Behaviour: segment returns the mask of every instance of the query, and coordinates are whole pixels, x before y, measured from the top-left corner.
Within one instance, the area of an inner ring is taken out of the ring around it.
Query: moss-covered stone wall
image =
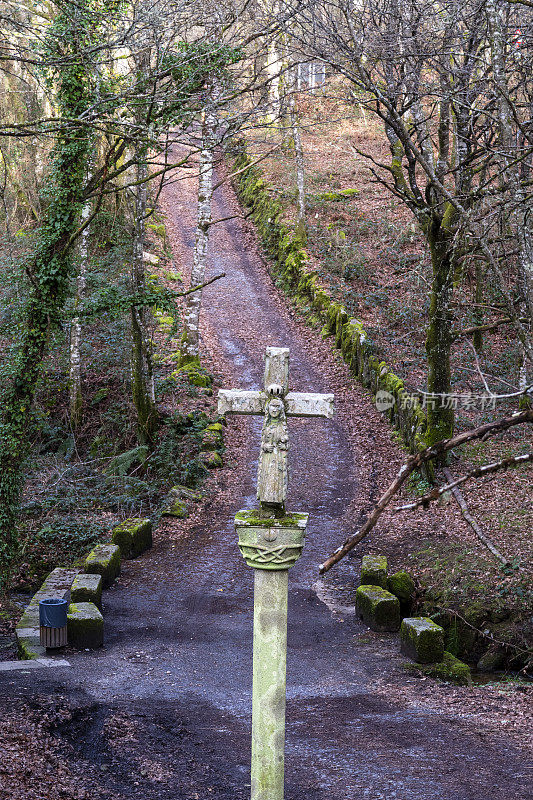
[[[252,212],[252,217],[270,262],[271,273],[276,285],[288,292],[313,321],[324,325],[324,333],[335,337],[335,346],[339,349],[354,375],[375,395],[382,390],[393,395],[394,403],[385,413],[400,432],[409,452],[416,452],[425,447],[426,415],[419,406],[402,408],[402,400],[408,394],[403,381],[391,371],[386,363],[379,359],[360,321],[349,316],[343,306],[333,300],[317,282],[317,274],[309,269],[309,259],[303,243],[295,231],[281,221],[282,206],[272,198],[260,169],[253,164],[243,145],[236,155],[234,164],[236,173],[234,182],[240,199]]]

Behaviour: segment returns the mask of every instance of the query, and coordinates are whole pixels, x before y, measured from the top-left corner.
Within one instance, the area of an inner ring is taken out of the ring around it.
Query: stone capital
[[[248,566],[255,569],[268,570],[287,570],[292,567],[301,554],[303,548],[308,518],[307,514],[300,513],[290,514],[278,519],[272,518],[262,518],[257,510],[244,510],[237,513],[235,520],[235,527],[238,537],[238,542],[241,553]]]

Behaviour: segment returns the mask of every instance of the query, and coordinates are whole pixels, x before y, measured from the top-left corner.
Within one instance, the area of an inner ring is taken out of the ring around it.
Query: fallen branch
[[[346,556],[375,526],[380,517],[394,496],[405,482],[411,473],[424,464],[438,456],[473,440],[485,440],[516,425],[527,423],[533,423],[533,410],[529,409],[493,423],[488,423],[477,428],[457,435],[449,439],[440,441],[411,457],[402,466],[394,480],[380,499],[360,530],[348,537],[342,545],[323,563],[319,567],[320,574],[324,573]]]
[[[462,515],[465,520],[471,527],[479,539],[502,564],[508,564],[509,560],[501,554],[487,536],[484,534],[479,525],[470,514],[465,500],[457,486],[452,486],[451,491],[455,499],[461,510]],[[444,467],[443,471],[445,476],[450,483],[453,483],[453,477],[448,469]]]
[[[460,338],[474,334],[476,332],[488,332],[497,328],[502,325],[510,324],[514,322],[511,318],[507,317],[492,322],[479,325],[453,332],[452,335],[454,341]],[[518,318],[521,323],[527,322],[527,318]]]
[[[399,512],[413,510],[421,506],[426,510],[432,501],[436,500],[445,493],[473,478],[478,478],[502,470],[525,463],[533,461],[533,453],[527,453],[519,456],[511,457],[476,468],[459,478],[442,486],[434,488],[432,491],[412,502],[404,505],[395,507],[392,511]]]
[[[208,286],[218,280],[222,278],[226,277],[226,273],[220,273],[203,283],[195,286],[185,291],[181,292],[173,292],[172,294],[177,297],[185,296],[200,290]]]

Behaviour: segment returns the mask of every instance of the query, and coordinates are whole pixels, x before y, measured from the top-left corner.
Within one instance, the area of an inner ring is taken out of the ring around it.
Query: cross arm
[[[289,392],[285,398],[288,416],[311,417],[325,417],[329,419],[333,418],[334,414],[334,395],[330,394]]]
[[[264,414],[266,403],[266,396],[263,392],[257,391],[225,390],[220,390],[218,396],[218,414],[223,415],[227,413],[235,413],[253,415],[260,415]]]

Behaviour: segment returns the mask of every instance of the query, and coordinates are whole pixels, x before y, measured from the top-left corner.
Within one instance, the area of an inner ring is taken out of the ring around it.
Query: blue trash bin
[[[67,642],[67,621],[68,601],[63,599],[49,599],[39,600],[40,639],[41,645],[47,648],[56,648],[65,646]]]

